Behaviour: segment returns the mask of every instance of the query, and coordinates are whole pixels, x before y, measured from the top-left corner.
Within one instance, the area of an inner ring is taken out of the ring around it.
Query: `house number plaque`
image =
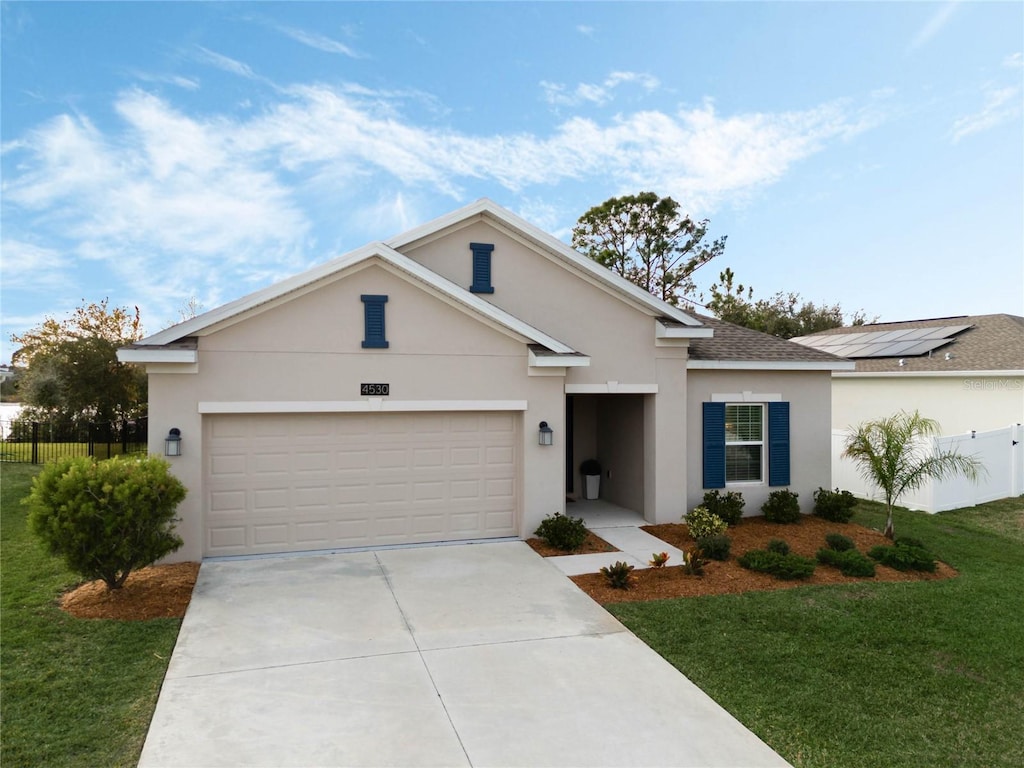
[[[389,383],[361,383],[360,388],[360,395],[365,396],[388,396],[390,387]]]

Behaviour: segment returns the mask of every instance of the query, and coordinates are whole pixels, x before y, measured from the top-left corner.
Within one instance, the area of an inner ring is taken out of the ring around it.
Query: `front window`
[[[763,480],[764,433],[764,406],[760,404],[727,404],[725,410],[726,470],[726,483],[759,482]]]

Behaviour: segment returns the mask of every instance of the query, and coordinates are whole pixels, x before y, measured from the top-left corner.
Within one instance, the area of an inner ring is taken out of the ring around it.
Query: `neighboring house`
[[[181,455],[171,459],[174,471],[189,488],[178,529],[186,542],[178,558],[529,536],[546,515],[567,510],[567,500],[581,496],[580,462],[595,457],[603,467],[601,497],[655,523],[674,522],[700,501],[706,487],[741,489],[754,515],[771,490],[786,487],[798,492],[807,511],[815,488],[830,485],[830,375],[852,365],[825,353],[681,311],[661,301],[486,199],[384,242],[377,242],[142,340],[118,353],[120,360],[145,364],[149,375],[150,451],[164,452],[164,435],[179,429]]]
[[[943,435],[955,435],[1001,429],[1024,422],[1024,318],[1006,314],[951,317],[840,328],[793,339],[796,343],[852,359],[856,364],[855,371],[836,371],[833,375],[832,428],[844,430],[863,421],[890,415],[900,410],[915,411],[938,421]]]

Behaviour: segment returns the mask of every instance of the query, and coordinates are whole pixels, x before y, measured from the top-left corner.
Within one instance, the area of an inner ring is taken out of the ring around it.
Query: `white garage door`
[[[516,534],[517,465],[516,454],[518,413],[510,412],[432,413],[221,415],[206,417],[206,468],[205,472],[206,556],[247,554],[511,536]]]

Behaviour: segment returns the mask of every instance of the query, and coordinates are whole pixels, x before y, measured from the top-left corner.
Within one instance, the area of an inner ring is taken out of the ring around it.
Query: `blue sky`
[[[1000,312],[1024,314],[1024,5],[1017,3],[41,3],[2,3],[2,256],[1,360],[10,360],[10,336],[90,300],[140,308],[148,334],[171,324],[193,296],[206,310],[371,241],[384,239],[486,195],[566,241],[579,214],[609,197],[646,190],[673,196],[693,216],[711,219],[711,236],[728,236],[726,254],[699,274],[705,288],[726,265],[760,297],[782,290],[889,320]]]

